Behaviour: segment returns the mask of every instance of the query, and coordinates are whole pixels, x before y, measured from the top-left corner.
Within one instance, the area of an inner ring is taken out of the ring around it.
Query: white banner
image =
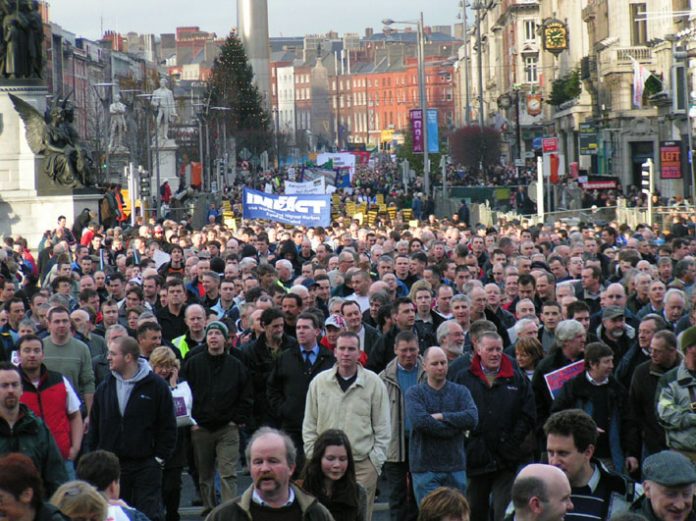
[[[348,168],[349,170],[351,181],[355,173],[356,156],[346,152],[341,152],[339,153],[320,153],[317,157],[316,163],[320,167],[329,161],[332,161],[333,165],[333,169],[342,168]]]
[[[285,181],[285,194],[326,194],[325,185],[325,181],[323,177],[321,177],[315,180],[304,182],[297,182]]]

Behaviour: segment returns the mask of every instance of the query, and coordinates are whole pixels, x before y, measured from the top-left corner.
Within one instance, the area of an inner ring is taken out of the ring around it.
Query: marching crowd
[[[62,216],[56,229],[45,236],[35,256],[23,238],[6,238],[0,259],[0,518],[11,521],[179,520],[182,471],[190,472],[209,520],[370,520],[381,474],[385,477],[392,521],[429,520],[696,520],[693,499],[696,481],[696,236],[667,236],[646,226],[567,224],[485,227],[447,219],[407,224],[397,218],[390,226],[372,230],[344,217],[328,228],[291,228],[267,222],[245,222],[235,230],[212,221],[201,229],[167,220],[124,229],[87,222],[71,231]],[[253,485],[239,491],[237,475],[248,470]]]

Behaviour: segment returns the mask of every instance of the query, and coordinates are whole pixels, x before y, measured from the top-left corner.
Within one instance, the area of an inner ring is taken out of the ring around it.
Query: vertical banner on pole
[[[537,157],[537,187],[536,185],[537,193],[537,216],[543,220],[544,216],[544,184],[543,165],[543,161],[542,157]]]
[[[438,109],[428,109],[426,121],[427,127],[427,144],[429,153],[439,153],[438,117]]]
[[[423,127],[424,123],[422,110],[418,109],[411,109],[409,114],[411,123],[413,147],[413,153],[424,153],[424,142]]]

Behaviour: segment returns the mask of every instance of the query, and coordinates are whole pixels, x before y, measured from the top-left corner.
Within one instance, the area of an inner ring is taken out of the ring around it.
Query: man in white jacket
[[[308,459],[311,457],[315,441],[322,432],[330,428],[343,430],[350,440],[354,459],[357,481],[364,486],[368,494],[368,521],[371,517],[377,481],[386,456],[391,434],[388,394],[385,385],[376,374],[363,368],[358,362],[360,356],[359,337],[353,332],[345,331],[339,334],[334,352],[337,361],[335,367],[321,373],[311,382],[307,396],[303,426],[304,449]]]

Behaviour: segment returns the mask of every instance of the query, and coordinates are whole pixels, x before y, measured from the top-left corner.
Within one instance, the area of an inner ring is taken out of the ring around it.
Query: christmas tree
[[[254,74],[242,43],[235,33],[230,33],[221,49],[219,56],[215,59],[208,85],[209,106],[226,107],[230,109],[218,114],[226,120],[228,135],[237,139],[237,151],[247,147],[257,158],[263,151],[273,152],[273,142],[269,114],[264,108],[264,101],[257,87],[253,83]]]

